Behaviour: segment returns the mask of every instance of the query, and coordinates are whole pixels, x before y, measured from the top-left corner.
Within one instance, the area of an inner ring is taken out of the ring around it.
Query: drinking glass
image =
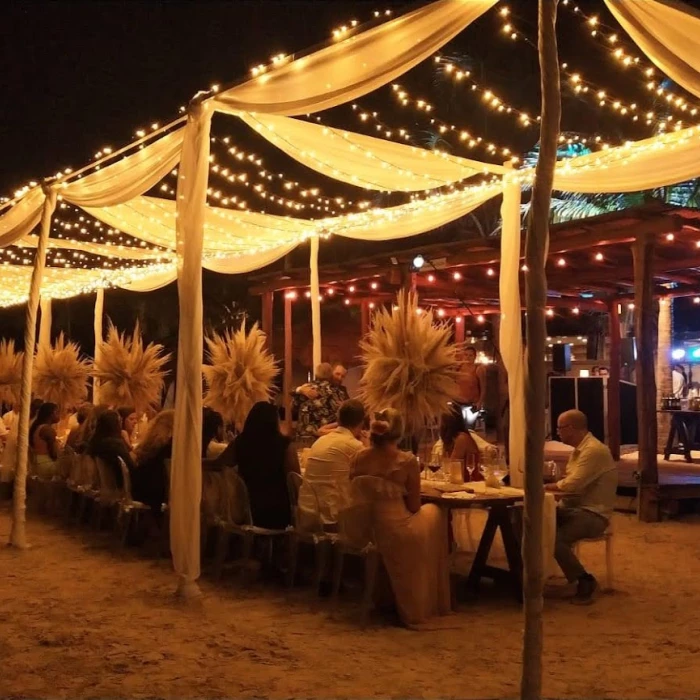
[[[468,473],[468,481],[472,481],[472,476],[477,466],[477,455],[473,454],[467,454],[465,459],[465,463],[466,469]]]

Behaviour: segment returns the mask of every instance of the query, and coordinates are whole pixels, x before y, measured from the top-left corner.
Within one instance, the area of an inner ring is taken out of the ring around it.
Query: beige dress
[[[433,617],[450,614],[451,608],[448,553],[447,515],[435,505],[423,505],[417,513],[409,512],[405,500],[409,479],[419,478],[419,466],[411,453],[399,453],[398,458],[390,456],[380,450],[370,448],[359,451],[351,462],[350,477],[358,483],[364,482],[361,488],[352,488],[353,498],[357,498],[359,493],[372,504],[371,513],[374,540],[381,555],[390,580],[399,614],[407,626],[421,626]]]

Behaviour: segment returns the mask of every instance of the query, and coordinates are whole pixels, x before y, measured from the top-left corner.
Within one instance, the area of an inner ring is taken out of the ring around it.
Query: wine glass
[[[469,476],[468,481],[472,482],[472,476],[476,468],[477,464],[477,454],[467,454],[465,458],[465,465]]]

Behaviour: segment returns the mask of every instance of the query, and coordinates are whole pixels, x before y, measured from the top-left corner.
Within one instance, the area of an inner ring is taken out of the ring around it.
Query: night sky
[[[0,45],[4,109],[0,113],[0,195],[10,196],[17,187],[66,167],[80,168],[104,146],[120,147],[134,138],[135,131],[154,122],[162,124],[176,116],[192,95],[214,83],[231,84],[246,78],[252,65],[268,62],[275,53],[301,51],[329,40],[333,29],[352,20],[369,21],[375,10],[411,8],[425,3],[373,2],[234,0],[227,2],[193,1],[61,2],[4,2],[2,12],[3,39]],[[496,6],[441,51],[472,70],[479,80],[510,103],[535,115],[539,110],[537,54],[524,40],[511,41],[501,30],[503,23],[497,11],[507,4],[516,30],[536,42],[536,0],[513,0]],[[440,117],[523,154],[537,143],[537,128],[522,129],[511,116],[499,115],[485,108],[478,99],[440,76],[430,60],[399,79],[402,85],[436,105]],[[592,36],[582,19],[562,6],[559,21],[560,56],[589,80],[624,100],[635,101],[646,109],[658,107],[637,73],[626,71],[611,58],[609,48]],[[618,117],[575,95],[565,83],[563,130],[590,135],[599,134],[612,143],[647,137],[654,132],[648,127]],[[232,134],[241,145],[263,154],[267,161],[311,185],[320,184],[327,195],[358,196],[346,186],[326,180],[276,151],[230,117],[215,117],[213,134]],[[379,110],[381,117],[394,128],[409,127],[426,146],[440,137],[424,116],[397,106],[388,86],[360,100],[364,107]],[[321,115],[325,123],[358,131],[364,130],[348,105]],[[610,25],[615,24],[601,0],[580,0],[581,9]],[[485,160],[484,151],[465,151],[457,141],[446,139],[439,146],[458,154]],[[621,31],[621,46],[640,53]],[[263,208],[251,199],[251,209]],[[700,9],[700,0],[690,3]]]

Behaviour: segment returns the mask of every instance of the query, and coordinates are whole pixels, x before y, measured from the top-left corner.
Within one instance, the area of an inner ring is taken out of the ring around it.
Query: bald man
[[[589,431],[586,415],[577,409],[560,414],[557,423],[557,431],[562,441],[574,448],[566,467],[566,476],[557,483],[545,486],[548,491],[571,495],[562,499],[557,510],[557,531],[555,549],[555,558],[570,583],[577,582],[577,591],[572,602],[583,605],[591,603],[597,587],[597,580],[586,571],[574,553],[573,546],[577,541],[601,536],[607,528],[615,503],[618,477],[616,464],[607,446],[595,438]]]

